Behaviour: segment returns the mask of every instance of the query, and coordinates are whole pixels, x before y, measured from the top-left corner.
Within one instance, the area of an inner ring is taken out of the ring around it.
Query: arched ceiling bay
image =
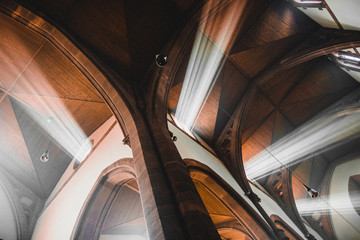
[[[265,152],[275,143],[335,103],[341,104],[343,98],[352,93],[360,87],[356,73],[341,68],[327,56],[320,56],[309,61],[305,61],[286,70],[277,72],[265,81],[254,82],[261,78],[273,68],[280,65],[290,57],[298,54],[301,47],[309,49],[319,43],[314,36],[325,27],[333,27],[341,31],[358,29],[354,28],[358,18],[354,16],[353,24],[349,24],[349,19],[345,17],[344,8],[329,0],[329,5],[321,11],[328,13],[334,8],[335,17],[329,17],[333,24],[320,21],[322,14],[320,9],[298,9],[288,1],[254,1],[245,8],[238,11],[241,16],[233,45],[230,50],[223,49],[217,42],[218,35],[214,32],[209,31],[204,34],[208,45],[213,45],[224,52],[222,67],[214,80],[214,84],[204,101],[194,121],[192,131],[226,160],[229,155],[236,155],[230,146],[236,141],[240,142],[242,159],[236,159],[245,163],[260,153]],[[303,181],[301,182],[294,176],[291,184],[291,173],[279,174],[284,177],[279,184],[284,186],[281,191],[272,191],[274,181],[279,179],[275,177],[262,179],[261,184],[268,184],[268,188],[275,199],[295,222],[303,221],[297,212],[294,200],[307,196],[307,192],[302,183],[321,190],[326,172],[331,164],[344,154],[354,151],[358,146],[355,139],[347,141],[339,141],[338,145],[334,143],[319,155],[316,151],[303,156],[307,160],[290,168]],[[190,58],[191,47],[185,55],[183,63],[180,65],[171,90],[168,105],[169,112],[176,113],[180,94]],[[239,114],[235,109],[242,109],[243,98],[250,90],[254,92],[241,125],[241,139],[230,139],[237,129],[232,129],[233,123],[240,121]],[[357,47],[345,49],[355,55],[359,55]],[[318,228],[319,222],[310,224],[323,235],[323,230]],[[348,8],[355,8],[360,6],[352,1],[348,3]],[[213,16],[225,15],[225,8]],[[358,34],[353,31],[346,34]],[[218,32],[225,31],[219,27]],[[267,168],[265,163],[260,167]],[[211,17],[209,22],[214,21]],[[223,162],[228,165],[228,161]],[[334,41],[335,37],[329,42]]]
[[[130,0],[114,1],[91,1],[85,0],[77,1],[71,0],[59,1],[31,0],[29,1],[18,1],[23,5],[44,17],[47,20],[64,30],[71,35],[73,39],[85,47],[126,81],[130,82],[143,80],[144,74],[153,62],[156,54],[160,53],[176,31],[184,24],[189,15],[200,2],[191,0],[190,1],[172,0],[134,1]]]
[[[255,3],[254,1],[249,1],[246,7],[242,9],[238,13],[241,17],[238,23],[240,30],[235,42],[229,53],[224,60],[224,64],[216,80],[216,82],[207,100],[204,104],[203,111],[199,113],[197,120],[194,124],[194,131],[209,144],[214,144],[226,124],[230,120],[236,106],[252,80],[261,73],[274,64],[274,62],[285,56],[300,43],[307,38],[310,33],[319,27],[316,23],[297,10],[294,10],[293,6],[285,1],[259,1]],[[169,112],[175,112],[177,103],[177,98],[180,94],[181,77],[186,71],[186,67],[180,66],[179,74],[175,78],[175,82],[171,91],[169,103]],[[268,97],[261,93],[259,98],[255,98],[261,108],[256,110],[255,118],[260,118],[253,123],[256,125],[256,121],[261,121],[268,113],[272,111]],[[215,36],[207,35],[209,44],[213,44],[218,47],[214,41],[216,37],[214,32]],[[285,82],[278,85],[287,84],[295,79],[294,75]],[[218,15],[224,14],[227,9],[220,9]],[[183,65],[187,66],[187,61],[183,61]],[[270,97],[277,93],[271,93]],[[254,14],[248,14],[249,11]],[[287,90],[285,85],[284,91]],[[293,75],[289,72],[289,76]]]
[[[318,43],[309,43],[313,36],[325,27],[337,27],[340,33],[345,29],[357,30],[344,13],[344,8],[333,0],[326,1],[337,18],[338,22],[321,21],[320,17],[332,17],[328,9],[299,10],[288,1],[279,0],[241,1],[234,16],[239,20],[237,24],[223,13],[228,11],[230,6],[238,1],[221,1],[224,5],[200,24],[203,41],[224,53],[223,67],[214,80],[214,86],[208,95],[194,125],[194,132],[213,148],[219,146],[223,135],[227,133],[232,122],[239,121],[234,118],[236,110],[250,87],[255,85],[254,97],[248,109],[242,126],[241,139],[235,139],[241,144],[243,160],[247,160],[301,125],[321,111],[359,87],[359,83],[325,56],[308,61],[275,75],[269,80],[258,85],[253,83],[260,76],[289,56],[298,53],[299,47]],[[149,67],[154,64],[154,56],[173,43],[169,41],[187,23],[194,20],[190,18],[202,6],[203,2],[174,0],[133,1],[129,0],[118,1],[74,0],[57,1],[36,0],[18,1],[61,29],[85,51],[123,78],[128,83],[134,84],[137,89],[157,79],[146,79]],[[99,106],[106,105],[97,94],[92,92],[83,75],[70,63],[63,59],[58,50],[41,37],[26,29],[20,29],[17,22],[11,21],[6,17],[1,17],[6,33],[1,46],[1,59],[3,68],[0,74],[0,86],[3,111],[14,119],[7,122],[18,122],[18,118],[27,119],[16,106],[22,106],[26,100],[25,108],[47,114],[46,109],[39,104],[39,99],[53,99],[63,102],[75,116],[78,122],[86,121],[87,113],[82,111],[82,106],[93,109],[98,113],[91,116],[98,125],[105,120],[107,112]],[[319,185],[327,164],[336,157],[355,147],[347,145],[340,152],[338,147],[317,157],[312,163],[299,165],[297,172],[307,178],[306,183]],[[189,47],[174,79],[169,98],[169,112],[175,112],[186,72],[191,50]],[[35,79],[37,83],[49,78],[56,95],[46,90],[37,95],[33,89],[26,89],[26,80]],[[235,28],[236,35],[231,35],[232,47],[222,45],[219,40],[227,31],[214,23],[217,17]],[[24,136],[23,125],[20,121],[13,135]],[[32,154],[26,151],[26,138],[23,145],[25,159],[31,159]],[[91,133],[97,126],[91,124],[84,129],[87,134]],[[20,171],[32,172],[30,161],[23,164],[31,168]],[[352,53],[359,54],[358,49],[354,48]],[[357,23],[356,14],[351,14]],[[55,57],[60,62],[51,62]],[[302,194],[295,191],[295,197]],[[348,5],[349,10],[357,9]],[[82,83],[73,84],[76,80]],[[37,184],[34,178],[33,184]]]
[[[0,27],[2,34],[0,41],[0,106],[1,152],[0,163],[3,168],[7,170],[10,176],[18,179],[42,197],[48,196],[72,159],[70,155],[57,140],[55,136],[51,136],[47,130],[52,126],[44,127],[44,123],[56,125],[56,121],[60,116],[69,118],[63,124],[75,123],[85,136],[89,136],[110,117],[111,113],[103,99],[95,90],[83,73],[57,48],[50,42],[39,34],[4,13],[0,13]],[[50,154],[50,160],[46,163],[40,162],[40,157],[47,149]],[[39,123],[41,118],[45,121]]]

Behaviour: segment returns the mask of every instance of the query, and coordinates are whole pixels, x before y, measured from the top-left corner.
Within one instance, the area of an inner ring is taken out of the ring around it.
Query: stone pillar
[[[157,124],[154,122],[150,123],[138,117],[136,120],[136,124],[128,129],[135,167],[144,213],[149,234],[151,240],[163,239],[206,240],[220,240],[220,237],[198,193],[187,169],[185,164],[172,141],[168,130],[166,124]]]

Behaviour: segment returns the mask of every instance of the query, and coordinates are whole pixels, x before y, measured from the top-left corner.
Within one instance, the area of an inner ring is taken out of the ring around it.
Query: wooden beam
[[[234,139],[240,139],[240,129],[244,121],[250,104],[254,96],[257,87],[266,82],[269,81],[281,73],[295,66],[320,56],[326,55],[333,52],[352,47],[360,46],[360,33],[355,31],[349,31],[335,30],[323,28],[314,33],[302,44],[296,48],[290,53],[253,79],[247,91],[242,99],[238,104],[231,118],[217,140],[216,146],[217,150],[225,138],[224,137],[229,130],[236,135]],[[237,143],[232,145],[237,145],[234,150],[238,151],[242,148]],[[234,157],[236,152],[232,152]],[[230,127],[233,123],[234,127]]]
[[[312,34],[309,38],[297,47],[286,56],[261,73],[253,79],[247,91],[242,99],[238,104],[232,116],[220,135],[216,143],[216,149],[221,157],[226,159],[230,163],[232,173],[239,184],[245,192],[250,192],[251,190],[246,174],[243,163],[242,154],[242,146],[241,142],[244,123],[252,101],[254,97],[258,87],[287,70],[291,69],[291,68],[315,58],[348,48],[352,48],[360,46],[360,33],[355,31],[346,31],[321,28],[316,32]],[[228,148],[222,147],[224,142],[230,140],[230,143],[227,144]]]

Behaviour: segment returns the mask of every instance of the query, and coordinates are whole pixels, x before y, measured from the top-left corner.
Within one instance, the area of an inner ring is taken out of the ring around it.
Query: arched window
[[[194,178],[195,185],[202,199],[219,234],[222,239],[241,239],[248,240],[257,239],[250,236],[252,235],[248,230],[246,226],[234,216],[234,215],[226,206],[221,200],[218,195],[217,196],[208,188],[200,181]]]
[[[359,216],[360,216],[360,174],[356,174],[358,175],[354,175],[349,178],[348,190],[350,199],[353,206],[353,207]]]
[[[209,214],[219,234],[222,239],[243,240],[262,239],[260,240],[271,239],[265,226],[260,218],[246,202],[233,190],[228,186],[224,186],[225,182],[220,179],[215,173],[204,165],[194,160],[188,159],[184,159],[187,165],[191,176]]]
[[[115,163],[103,171],[97,183],[85,204],[81,213],[73,239],[105,239],[134,240],[147,240],[148,236],[144,217],[139,192],[138,185],[134,176],[131,172],[127,171],[120,167]]]

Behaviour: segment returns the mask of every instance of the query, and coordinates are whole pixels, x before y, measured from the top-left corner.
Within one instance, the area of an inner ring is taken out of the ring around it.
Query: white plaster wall
[[[298,7],[298,9],[304,13],[312,19],[318,23],[322,26],[327,28],[331,28],[338,29],[338,27],[336,23],[332,18],[329,12],[324,8],[321,10],[320,10],[317,8],[307,8],[305,9],[301,7]]]
[[[327,3],[342,26],[345,30],[360,30],[360,20],[359,16],[360,2],[359,0],[326,0]]]
[[[244,193],[241,188],[228,170],[221,161],[208,151],[198,144],[192,139],[181,131],[176,127],[169,122],[168,121],[169,129],[177,137],[177,141],[174,142],[180,154],[183,159],[188,158],[196,160],[212,169],[215,172],[233,188],[239,195],[244,196]],[[252,186],[253,191],[261,198],[261,205],[268,214],[268,215],[275,214],[282,218],[285,222],[289,225],[301,236],[305,237],[302,233],[284,212],[274,200],[273,200],[256,187]],[[316,232],[311,229],[310,231],[318,240],[322,239]],[[244,197],[248,204],[256,210],[256,209],[252,202],[246,197]]]
[[[53,199],[56,194],[61,188],[72,176],[76,171],[74,168],[74,165],[76,160],[74,159],[73,159],[67,168],[49,196],[45,203],[46,207],[52,199]],[[89,140],[93,140],[93,146],[97,146],[106,133],[116,121],[114,117],[115,116],[112,116],[93,133],[89,138]]]
[[[122,144],[123,135],[118,125],[116,125],[91,154],[88,158],[74,174],[71,164],[59,182],[56,188],[47,201],[48,205],[41,215],[38,221],[33,235],[33,239],[47,239],[58,240],[70,239],[75,224],[83,204],[100,174],[102,170],[114,162],[122,158],[132,157],[131,149],[127,146]],[[222,162],[181,131],[169,123],[169,130],[173,132],[178,139],[175,143],[182,158],[190,158],[198,161],[209,167],[223,179],[236,191],[242,196],[245,196],[240,187]],[[274,214],[278,215],[303,237],[300,231],[290,220],[277,204],[277,203],[270,198],[256,187],[253,186],[253,190],[262,200],[261,204],[265,210],[269,215]],[[96,146],[101,138],[115,121],[112,117],[89,138],[94,140]],[[255,209],[254,205],[247,197],[243,198]],[[322,239],[317,234],[310,230],[317,239]]]
[[[126,145],[122,145],[123,134],[118,123],[99,144],[99,141],[115,121],[115,117],[112,117],[90,136],[90,139],[94,139],[96,147],[86,160],[78,169],[76,173],[69,179],[68,173],[60,181],[62,184],[68,181],[57,194],[52,194],[53,199],[49,199],[48,204],[49,204],[43,212],[38,220],[32,239],[37,240],[65,240],[70,239],[73,229],[83,204],[88,196],[101,172],[108,166],[120,159],[125,158],[132,157],[131,149]]]
[[[13,208],[11,203],[8,198],[6,190],[1,182],[0,183],[0,239],[7,240],[12,240],[17,238],[16,227],[16,223],[13,212]]]
[[[329,195],[329,203],[337,212],[331,210],[331,219],[335,233],[338,239],[355,240],[360,239],[360,217],[355,211],[351,202],[349,194],[348,189],[349,178],[353,175],[360,174],[360,158],[343,163],[335,168],[330,182]]]
[[[360,8],[360,0],[326,0],[327,3],[331,10],[334,14],[341,25],[345,30],[360,30],[360,20],[358,12]],[[326,8],[320,10],[317,8],[306,8],[298,7],[299,10],[303,12],[323,27],[339,29],[337,25]]]

